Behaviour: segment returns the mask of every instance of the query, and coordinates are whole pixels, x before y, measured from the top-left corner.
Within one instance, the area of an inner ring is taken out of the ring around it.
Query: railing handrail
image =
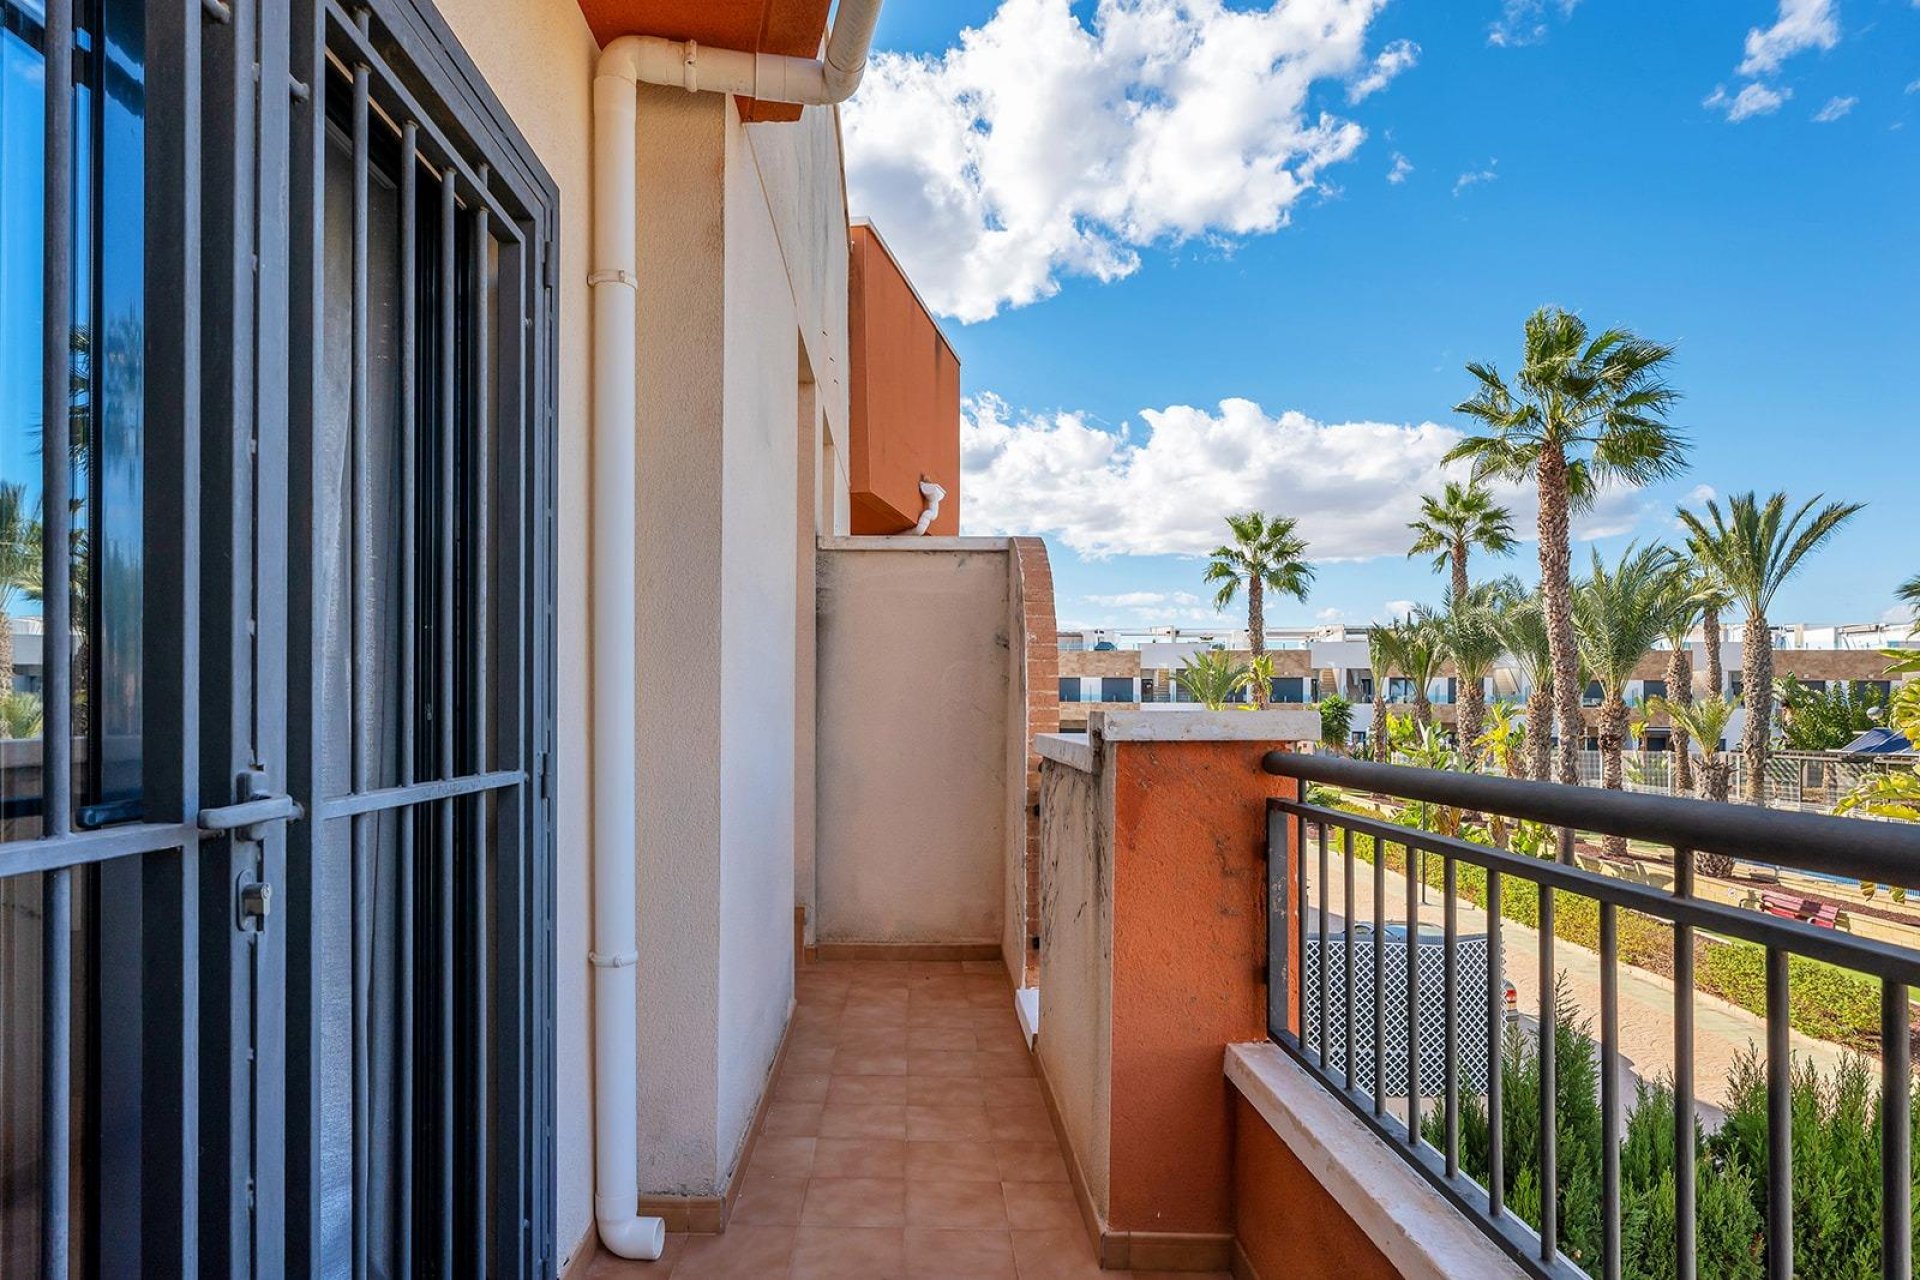
[[[1261,765],[1268,774],[1474,810],[1484,810],[1561,827],[1597,830],[1664,845],[1883,884],[1920,882],[1920,824],[1870,822],[1849,818],[1511,778],[1487,774],[1430,769],[1276,750],[1266,754]]]

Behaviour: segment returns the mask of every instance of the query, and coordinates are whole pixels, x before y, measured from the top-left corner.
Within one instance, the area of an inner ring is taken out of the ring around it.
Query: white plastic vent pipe
[[[602,51],[594,84],[592,269],[593,355],[592,449],[593,909],[595,1142],[595,1216],[600,1242],[610,1252],[628,1259],[656,1260],[664,1250],[664,1221],[638,1214],[638,1036],[636,818],[636,541],[635,350],[637,338],[636,84],[662,84],[801,105],[829,105],[851,96],[864,71],[881,0],[840,0],[823,60],[753,54],[643,36],[618,37]]]
[[[940,505],[946,494],[945,488],[932,481],[923,479],[919,486],[923,499],[923,510],[911,532],[913,536],[924,536],[939,513]]]

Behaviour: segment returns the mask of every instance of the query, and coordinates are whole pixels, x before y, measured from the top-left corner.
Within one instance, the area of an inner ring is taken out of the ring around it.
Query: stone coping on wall
[[[1111,741],[1157,741],[1282,742],[1317,741],[1320,735],[1320,716],[1315,709],[1239,709],[1216,711],[1193,708],[1170,708],[1163,710],[1093,712],[1089,718],[1089,734]]]
[[[903,534],[823,537],[817,540],[818,549],[824,551],[1006,552],[1012,548],[1012,539],[1004,537],[960,536],[920,536]]]
[[[1036,735],[1035,746],[1038,755],[1045,759],[1088,773],[1096,772],[1096,762],[1091,737],[1086,733],[1063,732]]]
[[[1454,1208],[1415,1170],[1278,1046],[1268,1043],[1227,1045],[1224,1074],[1405,1280],[1521,1280],[1526,1274],[1502,1249]]]

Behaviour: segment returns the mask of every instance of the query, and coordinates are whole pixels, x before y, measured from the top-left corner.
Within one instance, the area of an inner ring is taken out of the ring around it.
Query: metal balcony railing
[[[1269,1034],[1534,1277],[1622,1275],[1622,920],[1643,940],[1649,920],[1672,931],[1673,1044],[1671,1255],[1681,1280],[1696,1276],[1700,1158],[1695,1091],[1696,939],[1751,945],[1764,951],[1765,1167],[1752,1172],[1766,1276],[1784,1280],[1796,1275],[1789,957],[1808,957],[1878,983],[1879,1103],[1879,1173],[1880,1276],[1910,1280],[1912,1256],[1910,989],[1920,985],[1920,950],[1693,897],[1695,855],[1724,856],[1877,884],[1909,884],[1920,867],[1920,827],[1278,752],[1264,757],[1265,772],[1321,787],[1400,798],[1424,817],[1420,828],[1335,808],[1329,795],[1268,801]],[[1556,894],[1572,920],[1598,909],[1599,1249],[1576,1260],[1563,1251],[1559,1062]],[[1538,1042],[1521,1030],[1503,965],[1503,887],[1511,905],[1537,900]],[[1676,873],[1671,891],[1574,867],[1575,840],[1582,831],[1671,848]],[[1521,1092],[1503,1101],[1506,1056],[1524,1044],[1534,1056],[1525,1083],[1540,1103],[1516,1132],[1532,1149],[1535,1168],[1508,1167],[1508,1107],[1527,1105]],[[1494,817],[1548,827],[1544,856],[1535,857],[1443,833]],[[1389,864],[1397,850],[1405,889],[1404,916],[1389,917]],[[1356,871],[1371,858],[1371,907],[1356,899]],[[1462,1152],[1463,1101],[1473,1107],[1477,1142]],[[1422,922],[1421,899],[1437,888],[1442,923]],[[1481,933],[1461,934],[1461,910],[1485,915]],[[1328,911],[1336,885],[1345,918]],[[1508,1197],[1517,1177],[1528,1194]]]

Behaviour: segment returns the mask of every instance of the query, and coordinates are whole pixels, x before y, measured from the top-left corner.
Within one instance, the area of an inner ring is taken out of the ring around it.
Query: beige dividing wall
[[[821,943],[1000,944],[1002,936],[1009,813],[1009,736],[1024,733],[1024,724],[1010,719],[1014,662],[1010,545],[1003,539],[933,538],[844,538],[823,542],[818,559],[817,841],[816,852],[818,939]]]
[[[590,928],[590,714],[587,574],[590,519],[590,309],[586,282],[591,222],[591,77],[598,50],[575,0],[437,0],[441,14],[559,187],[557,560],[558,564],[556,803],[557,836],[556,1083],[556,1236],[562,1263],[592,1232],[592,1159],[591,985],[586,957]]]

